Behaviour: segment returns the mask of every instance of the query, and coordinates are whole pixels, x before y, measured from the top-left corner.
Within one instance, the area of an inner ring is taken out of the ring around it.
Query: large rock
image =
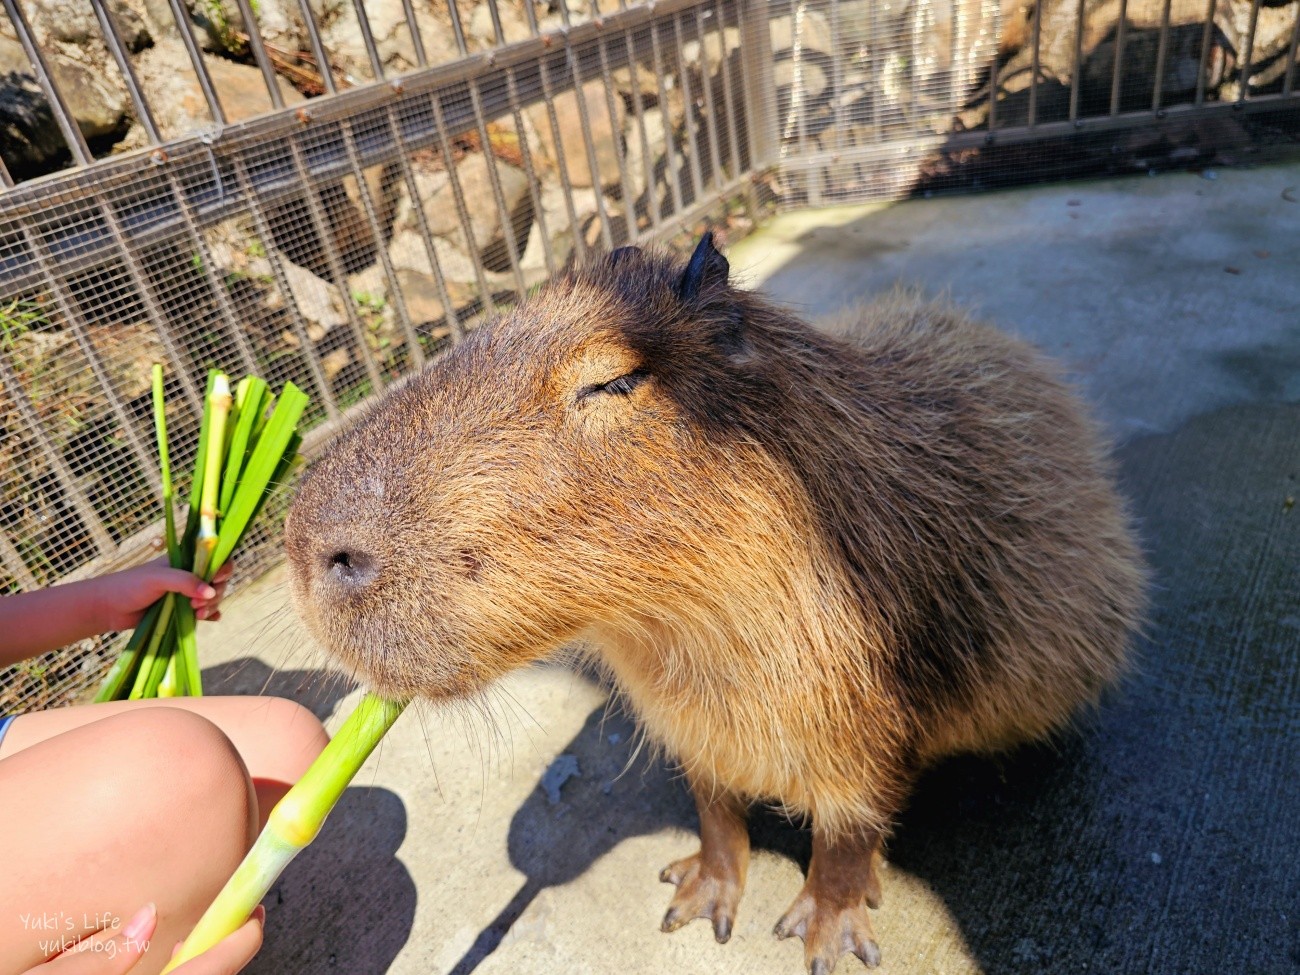
[[[178,38],[164,40],[142,53],[138,61],[137,71],[158,125],[165,137],[172,138],[211,128],[212,120],[186,51]],[[238,64],[226,59],[204,55],[204,62],[218,92],[222,109],[228,121],[239,121],[272,110],[273,106],[260,70],[253,66]],[[302,102],[304,97],[283,79],[279,79],[280,92],[286,103]]]
[[[612,125],[603,82],[594,80],[584,84],[580,90],[563,92],[554,99],[560,146],[571,185],[576,188],[608,187],[619,183],[618,148],[627,114],[621,97],[612,98],[615,113]],[[555,137],[545,105],[537,104],[526,110],[529,120],[536,131],[543,158],[553,167],[558,167],[559,161]],[[586,111],[596,158],[597,172],[594,178],[591,170],[581,120],[579,97]]]
[[[105,70],[109,55],[101,37],[98,22],[88,4],[66,0],[49,0],[30,9],[30,26],[58,89],[86,140],[106,140],[126,133],[132,107],[125,85],[115,68]],[[35,77],[35,72],[7,19],[0,21],[0,132],[5,133],[1,146],[6,163],[22,172],[49,169],[68,151],[65,142]],[[107,6],[130,50],[135,50],[149,42],[149,35],[141,18],[120,0],[109,0]]]
[[[505,273],[510,267],[505,234],[512,234],[518,250],[522,251],[532,223],[532,205],[528,179],[524,172],[497,159],[492,160],[499,181],[508,219],[504,221],[495,200],[488,168],[489,156],[481,152],[466,154],[456,166],[456,175],[467,205],[475,248],[486,269]],[[423,200],[424,213],[431,233],[452,242],[463,253],[471,253],[458,216],[452,188],[445,182],[433,194]],[[397,225],[401,229],[414,227],[413,218],[401,219],[403,205],[399,201]]]

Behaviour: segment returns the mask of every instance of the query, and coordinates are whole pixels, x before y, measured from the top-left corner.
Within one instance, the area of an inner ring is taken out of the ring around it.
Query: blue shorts
[[[14,721],[17,716],[15,715],[10,715],[8,716],[0,716],[0,743],[2,743],[4,736],[10,725]]]

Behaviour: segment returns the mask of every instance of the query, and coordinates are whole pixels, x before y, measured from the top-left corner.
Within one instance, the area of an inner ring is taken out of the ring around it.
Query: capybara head
[[[503,673],[573,643],[693,614],[705,621],[711,604],[728,600],[717,559],[720,546],[769,553],[784,504],[761,485],[763,458],[746,448],[745,426],[768,417],[775,394],[746,327],[746,307],[759,301],[729,286],[727,263],[707,235],[685,267],[668,256],[627,247],[564,274],[511,313],[482,327],[428,369],[382,398],[305,475],[285,528],[292,592],[299,611],[319,641],[377,690],[396,696],[446,697],[472,692]]]

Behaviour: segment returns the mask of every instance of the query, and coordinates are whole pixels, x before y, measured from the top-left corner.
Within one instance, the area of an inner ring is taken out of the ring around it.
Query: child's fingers
[[[82,940],[56,958],[29,971],[26,975],[126,975],[144,956],[157,924],[157,913],[153,903],[144,907],[118,930],[106,929]]]
[[[165,591],[190,597],[192,602],[202,603],[212,601],[218,593],[214,587],[189,571],[165,566],[155,568],[157,581]]]
[[[173,975],[234,975],[244,968],[261,947],[265,910],[260,904],[246,923],[212,948],[175,969]]]

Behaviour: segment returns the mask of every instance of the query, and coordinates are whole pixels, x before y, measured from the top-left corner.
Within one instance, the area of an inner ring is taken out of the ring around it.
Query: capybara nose
[[[326,554],[326,575],[345,591],[359,592],[373,583],[378,574],[378,561],[370,554],[355,547],[339,547]]]

